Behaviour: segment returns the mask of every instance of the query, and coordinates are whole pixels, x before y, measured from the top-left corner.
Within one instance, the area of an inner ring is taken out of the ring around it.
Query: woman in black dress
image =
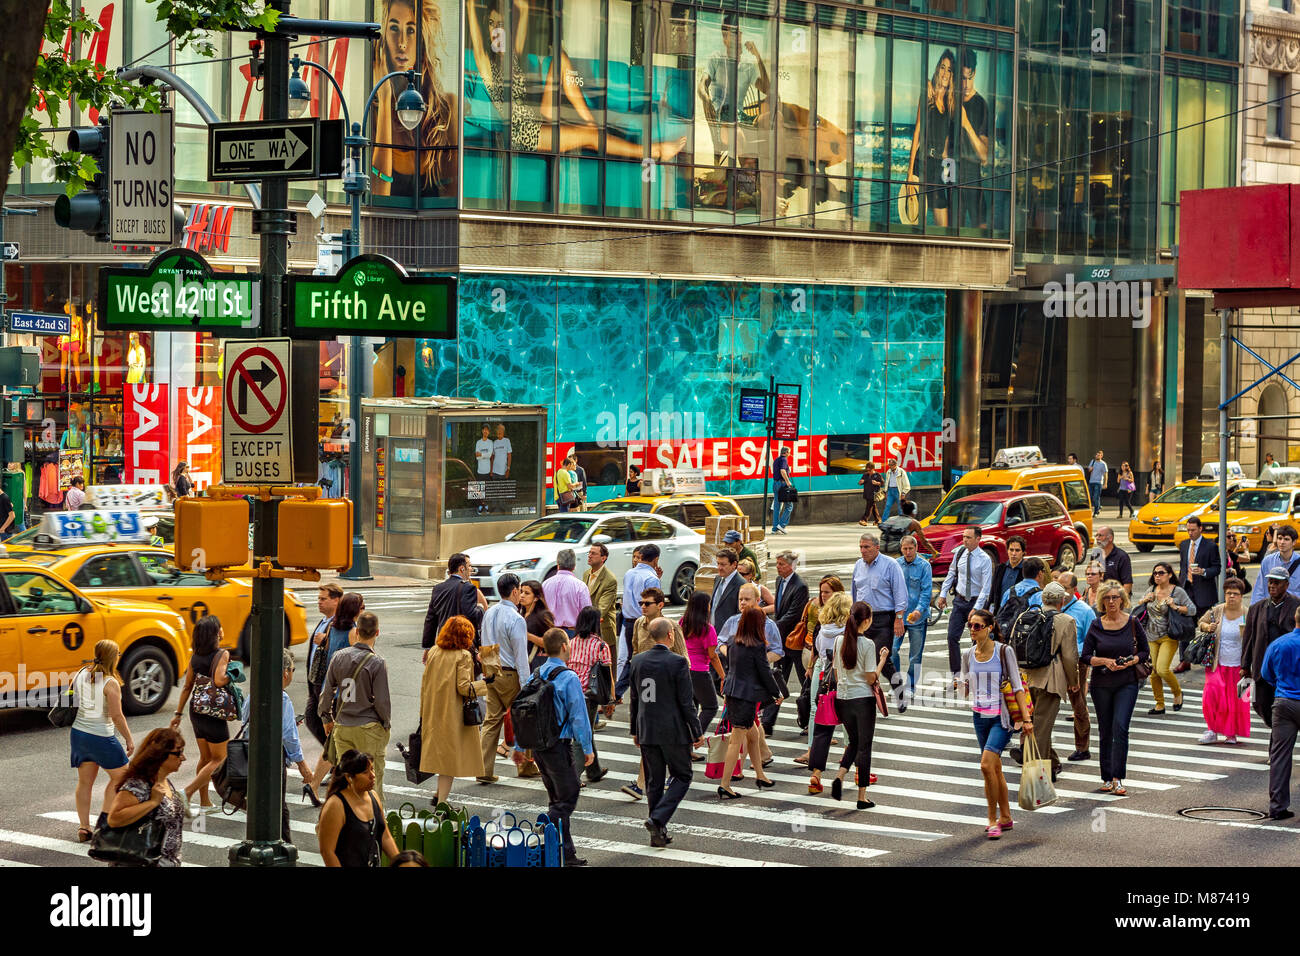
[[[629,465],[628,472],[628,478],[625,485],[626,494],[629,496],[639,496],[642,492],[642,488],[641,469],[635,465]]]
[[[783,698],[767,661],[765,637],[766,616],[756,606],[743,612],[727,657],[726,677],[723,689],[725,700],[723,719],[733,728],[729,738],[718,795],[724,799],[735,799],[741,796],[728,786],[739,761],[742,742],[746,744],[759,789],[773,787],[776,783],[765,776],[761,760],[755,756],[761,754],[762,732],[755,719],[759,706],[771,702],[780,703]]]
[[[926,202],[938,227],[948,226],[951,189],[955,176],[945,176],[944,161],[956,158],[952,147],[953,127],[957,110],[956,85],[956,59],[952,50],[944,49],[936,64],[931,80],[927,82],[926,96],[919,104],[909,160],[909,179],[921,181]],[[918,155],[922,162],[923,176],[917,172]]]
[[[382,803],[374,793],[375,779],[372,758],[356,750],[348,750],[341,757],[336,767],[321,813],[317,828],[320,853],[327,867],[362,868],[380,866],[380,850],[392,861],[398,856],[398,848],[386,825]]]
[[[543,637],[546,631],[556,626],[553,617],[546,604],[541,582],[533,580],[522,583],[520,609],[525,619],[530,648],[529,659],[539,665],[547,658],[544,648]]]
[[[225,634],[216,615],[208,615],[195,623],[192,639],[192,654],[176,711],[170,723],[171,730],[177,730],[188,703],[191,722],[199,750],[199,765],[195,778],[184,790],[185,813],[188,818],[194,816],[188,802],[196,791],[200,797],[200,812],[209,812],[216,808],[211,801],[208,787],[212,775],[225,759],[230,736],[227,720],[198,711],[199,703],[191,697],[197,688],[210,684],[219,689],[229,687],[227,668],[230,658],[229,652],[219,646]],[[210,699],[211,694],[198,694],[202,699]]]

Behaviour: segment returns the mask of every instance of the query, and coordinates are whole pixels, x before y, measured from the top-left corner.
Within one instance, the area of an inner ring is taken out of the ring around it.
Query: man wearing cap
[[[1292,524],[1279,525],[1274,534],[1274,542],[1277,550],[1266,554],[1260,563],[1259,574],[1251,594],[1251,603],[1262,601],[1267,593],[1265,579],[1269,572],[1278,567],[1287,570],[1289,577],[1288,592],[1300,598],[1300,556],[1295,553],[1296,540],[1300,535]]]
[[[725,532],[723,540],[725,545],[738,553],[738,562],[748,557],[753,563],[757,573],[760,566],[755,552],[744,544],[741,533],[735,530]]]
[[[1239,692],[1253,682],[1252,701],[1253,708],[1266,725],[1271,725],[1274,690],[1273,684],[1261,675],[1265,654],[1270,644],[1292,630],[1294,616],[1300,605],[1300,599],[1288,592],[1289,576],[1285,568],[1277,566],[1266,574],[1267,599],[1253,602],[1248,609],[1242,637],[1241,677]]]

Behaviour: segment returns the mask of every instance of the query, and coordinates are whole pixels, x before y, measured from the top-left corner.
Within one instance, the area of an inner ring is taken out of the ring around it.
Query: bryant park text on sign
[[[296,338],[332,338],[339,335],[352,335],[454,339],[456,334],[456,279],[448,276],[410,276],[398,263],[384,256],[367,254],[352,258],[335,276],[289,276],[290,335]]]
[[[260,321],[259,276],[253,274],[215,273],[201,254],[185,249],[171,249],[157,255],[144,269],[118,268],[101,270],[99,285],[99,314],[107,329],[117,331],[159,331],[217,327],[223,336],[255,335]]]

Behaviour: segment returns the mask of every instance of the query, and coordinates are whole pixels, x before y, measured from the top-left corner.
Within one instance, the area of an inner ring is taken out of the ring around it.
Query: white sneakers
[[[1228,736],[1224,742],[1230,745],[1235,745],[1239,743],[1237,736]]]
[[[1199,744],[1213,744],[1218,742],[1218,733],[1207,729],[1199,739]],[[1235,738],[1229,738],[1229,742],[1236,743]]]

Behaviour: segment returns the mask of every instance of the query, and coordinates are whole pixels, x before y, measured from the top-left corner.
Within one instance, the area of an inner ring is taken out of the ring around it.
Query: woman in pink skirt
[[[1237,577],[1228,577],[1224,585],[1225,603],[1217,605],[1201,618],[1198,628],[1205,632],[1215,632],[1217,636],[1215,656],[1212,666],[1207,667],[1203,696],[1203,715],[1208,728],[1198,741],[1203,744],[1217,743],[1221,735],[1226,737],[1225,744],[1236,744],[1239,737],[1248,737],[1250,733],[1250,705],[1238,698],[1236,689],[1240,674],[1242,632],[1244,628],[1246,609],[1242,600],[1244,586]]]

